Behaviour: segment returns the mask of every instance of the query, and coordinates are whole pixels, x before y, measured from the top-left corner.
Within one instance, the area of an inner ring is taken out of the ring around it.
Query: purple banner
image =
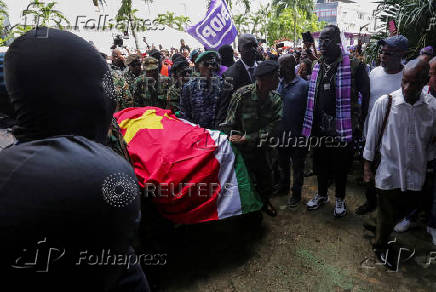
[[[226,3],[224,0],[212,0],[208,11],[205,18],[197,24],[186,29],[187,32],[201,43],[208,49],[216,49],[226,44],[231,44],[234,40],[238,33],[232,19]]]

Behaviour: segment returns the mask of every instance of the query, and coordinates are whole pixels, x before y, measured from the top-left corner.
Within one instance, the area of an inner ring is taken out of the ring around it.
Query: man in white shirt
[[[436,105],[436,57],[432,58],[429,63],[430,67],[430,71],[429,75],[430,79],[428,88],[424,88],[424,93],[427,93],[428,98],[432,100]],[[433,197],[433,201],[430,213],[430,219],[428,223],[427,231],[432,235],[433,244],[436,246],[436,184],[434,184]],[[434,170],[434,174],[436,175],[436,170]]]
[[[377,99],[396,90],[400,89],[403,72],[403,65],[401,64],[401,60],[408,48],[408,39],[401,35],[396,35],[398,36],[389,37],[379,41],[380,48],[380,54],[381,64],[370,72],[370,98],[367,117],[365,122],[364,131],[364,136],[367,136],[368,126],[368,121],[373,107]],[[369,184],[365,192],[366,198],[366,202],[356,210],[356,214],[363,215],[373,211],[376,209],[377,202],[375,186],[373,184]]]
[[[422,91],[429,74],[429,64],[421,60],[412,60],[405,67],[402,80],[401,89],[392,93],[392,105],[380,146],[381,160],[376,172],[375,181],[378,192],[378,207],[375,249],[379,259],[386,260],[388,267],[393,267],[391,261],[384,252],[388,247],[389,237],[397,221],[409,211],[413,209],[424,183],[426,172],[427,162],[433,159],[433,148],[432,141],[436,134],[436,111]],[[389,98],[385,95],[376,101],[370,118],[364,153],[364,179],[367,183],[374,177],[371,168],[371,163],[374,159],[378,139],[386,112]]]

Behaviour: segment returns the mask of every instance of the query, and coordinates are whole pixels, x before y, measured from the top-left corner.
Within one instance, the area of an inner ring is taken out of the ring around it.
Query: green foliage
[[[387,24],[389,20],[395,20],[398,29],[398,33],[403,35],[408,38],[410,49],[407,58],[413,58],[417,56],[421,48],[429,45],[436,46],[436,0],[386,0],[378,2],[377,17],[381,25],[377,34],[372,37],[370,43],[365,52],[366,56],[369,61],[376,60],[378,56],[377,40],[384,38],[388,35],[388,31]]]
[[[47,4],[38,0],[33,0],[22,13],[23,16],[33,16],[34,25],[43,26],[49,26],[51,22],[54,22],[57,28],[62,29],[66,27],[61,23],[66,23],[69,27],[70,23],[69,20],[65,17],[61,11],[53,9],[57,2],[50,2]],[[23,27],[18,29],[18,31],[25,31],[29,30],[29,26]]]
[[[155,21],[159,24],[167,26],[174,29],[178,31],[184,31],[186,26],[191,22],[189,17],[183,16],[177,16],[172,12],[167,11],[165,14],[158,14],[158,16]]]
[[[245,14],[235,14],[237,15],[233,15],[233,21],[239,33],[247,33],[249,32],[248,25],[250,24],[248,16]]]
[[[319,31],[327,24],[319,22],[317,16],[314,14],[307,15],[305,11],[298,9],[296,10],[297,14],[292,8],[284,8],[279,16],[270,20],[267,25],[268,40],[268,44],[271,45],[275,42],[273,41],[284,38],[293,39],[300,39],[303,32],[308,31]],[[296,23],[296,35],[294,33],[294,24]],[[297,21],[295,23],[295,16]]]
[[[296,8],[301,11],[305,12],[307,15],[311,15],[313,12],[314,4],[313,0],[272,0],[272,4],[276,9],[276,16],[278,16],[286,9],[292,9]]]
[[[235,2],[236,4],[240,4],[244,6],[246,14],[250,12],[251,7],[250,0],[236,0]],[[231,0],[225,0],[230,10],[232,10],[234,2]],[[209,9],[211,2],[211,0],[209,0],[207,8]]]
[[[122,0],[121,5],[119,9],[117,14],[116,19],[121,25],[117,26],[123,30],[127,27],[130,26],[132,35],[134,39],[135,43],[136,49],[139,50],[139,45],[136,33],[136,31],[140,29],[140,28],[137,23],[140,23],[144,21],[144,20],[136,16],[137,9],[133,9],[132,4],[132,0]],[[145,3],[148,4],[153,2],[153,0],[144,0]],[[127,22],[129,24],[127,25],[123,25],[122,21],[123,22]]]

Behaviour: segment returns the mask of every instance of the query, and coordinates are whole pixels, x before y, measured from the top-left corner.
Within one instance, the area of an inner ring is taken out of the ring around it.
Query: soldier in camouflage
[[[129,86],[129,89],[133,96],[133,85],[137,77],[141,76],[142,72],[141,63],[141,56],[136,54],[130,54],[125,63],[128,68],[124,73],[123,76]]]
[[[133,90],[134,102],[136,107],[153,106],[162,108],[166,108],[166,102],[167,94],[170,82],[169,83],[169,78],[162,76],[158,73],[158,60],[152,57],[146,57],[143,62],[145,73],[140,76],[136,78],[133,86]]]
[[[175,113],[180,112],[180,99],[183,85],[188,81],[191,74],[191,69],[189,68],[189,64],[186,59],[180,58],[181,59],[176,59],[171,69],[171,72],[173,80],[173,84],[169,88],[167,95],[166,106],[167,109],[171,109]]]
[[[114,49],[112,52],[112,63],[110,67],[110,70],[112,77],[114,85],[115,97],[117,103],[117,107],[116,111],[122,110],[122,109],[133,106],[133,97],[129,89],[129,85],[125,79],[123,75],[125,73],[126,69],[124,62],[124,58],[119,49]]]
[[[128,83],[124,78],[121,72],[120,71],[111,69],[112,78],[114,84],[115,98],[117,102],[117,107],[116,111],[119,111],[125,108],[134,106],[133,101],[133,97],[129,88],[129,84]]]
[[[278,64],[274,61],[264,61],[257,66],[254,73],[257,83],[244,86],[234,93],[230,102],[228,113],[224,123],[220,125],[222,130],[229,135],[229,140],[238,147],[242,154],[248,169],[255,183],[256,189],[262,198],[264,205],[264,211],[271,216],[276,216],[276,211],[271,204],[268,199],[272,190],[271,166],[268,158],[268,154],[271,149],[269,145],[270,138],[277,136],[278,127],[282,117],[282,100],[279,94],[275,90],[278,85]]]

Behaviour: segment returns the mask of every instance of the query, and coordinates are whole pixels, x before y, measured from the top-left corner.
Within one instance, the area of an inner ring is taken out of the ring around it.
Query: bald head
[[[290,82],[294,77],[295,79],[295,71],[296,61],[294,56],[290,54],[288,54],[281,56],[278,60],[280,77],[284,78],[286,82]]]
[[[112,51],[112,64],[116,66],[123,67],[124,67],[124,58],[120,50],[119,49],[115,49],[113,50]]]
[[[244,46],[250,45],[251,46],[257,46],[257,42],[255,36],[251,34],[243,34],[238,37],[238,50],[240,53]]]
[[[256,39],[253,35],[249,34],[243,34],[239,36],[238,41],[238,51],[239,51],[241,55],[241,59],[243,60],[245,64],[249,66],[253,66],[256,58],[257,48],[257,43]]]
[[[429,73],[429,64],[425,61],[419,59],[415,59],[408,62],[405,67],[403,72],[402,85],[401,83],[403,94],[405,99],[407,103],[413,104],[419,99],[421,92],[423,88],[427,82]]]
[[[429,63],[421,59],[415,59],[410,61],[405,65],[404,72],[408,71],[413,72],[418,75],[416,77],[425,79],[428,75],[429,71]]]

